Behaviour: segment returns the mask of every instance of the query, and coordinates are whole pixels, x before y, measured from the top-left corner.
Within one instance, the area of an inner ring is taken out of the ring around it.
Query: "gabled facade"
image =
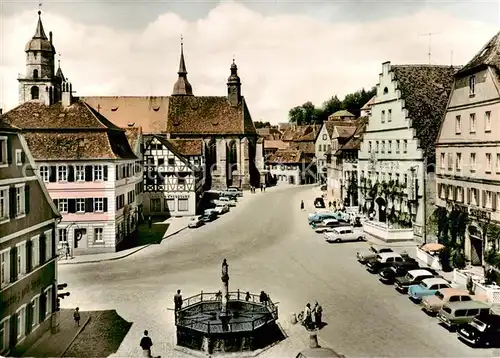
[[[452,92],[436,144],[437,178],[437,206],[464,213],[469,217],[465,234],[465,253],[467,258],[474,265],[482,265],[486,251],[500,248],[500,243],[488,238],[484,229],[488,223],[500,226],[500,84],[499,80],[500,70],[500,32],[485,45],[469,63],[456,73]]]
[[[203,141],[194,139],[190,140],[181,139],[177,140],[169,140],[162,136],[153,135],[149,137],[145,144],[144,151],[144,187],[145,191],[144,204],[144,210],[147,215],[158,216],[191,216],[196,214],[197,205],[202,195],[206,169],[203,150],[204,146]]]
[[[376,215],[373,224],[377,232],[376,236],[385,236],[393,229],[413,231],[417,239],[422,239],[424,215],[431,210],[432,204],[425,200],[434,196],[426,191],[434,186],[434,165],[435,153],[434,144],[446,107],[456,69],[449,66],[423,65],[407,65],[395,66],[386,61],[382,67],[374,103],[371,108],[368,124],[362,140],[358,156],[359,170],[360,205],[363,211]]]
[[[52,317],[55,310],[55,303],[57,291],[57,254],[55,242],[55,228],[60,216],[43,183],[36,174],[36,166],[25,140],[19,130],[5,123],[0,120],[0,328],[0,356],[21,356],[23,352],[51,329]]]
[[[315,179],[314,175],[310,170],[312,161],[311,157],[307,155],[298,149],[287,148],[279,150],[272,154],[267,162],[266,167],[273,182],[277,185],[289,184],[298,185],[314,183]]]

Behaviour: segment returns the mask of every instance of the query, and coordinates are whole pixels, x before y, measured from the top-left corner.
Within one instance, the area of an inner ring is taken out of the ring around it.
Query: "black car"
[[[315,208],[326,208],[326,206],[323,198],[319,197],[318,197],[314,200],[314,204]]]
[[[213,221],[217,218],[217,214],[215,212],[211,211],[212,212],[206,212],[199,218],[204,222],[209,222]]]
[[[366,263],[366,267],[367,271],[373,274],[377,273],[384,268],[389,267],[391,267],[395,262],[397,263],[401,263],[403,262],[403,258],[399,256],[393,255],[386,257],[385,258],[383,254],[381,255],[377,255],[375,259],[370,260]]]
[[[499,345],[500,341],[500,316],[494,315],[487,315],[475,318],[469,323],[458,329],[457,335],[460,340],[474,347],[483,347]]]
[[[421,269],[409,270],[405,276],[400,277],[396,277],[394,281],[395,289],[399,292],[404,294],[408,292],[409,285],[416,285],[420,284],[423,280],[434,277],[439,276],[434,270],[425,268],[419,268]]]
[[[383,268],[379,273],[379,279],[382,283],[389,284],[393,284],[396,277],[401,277],[406,275],[408,271],[416,269],[420,267],[417,261],[413,259],[407,259],[401,263],[394,263],[389,267]]]

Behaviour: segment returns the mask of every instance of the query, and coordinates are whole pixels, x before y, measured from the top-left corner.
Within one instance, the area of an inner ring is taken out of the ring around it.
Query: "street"
[[[173,308],[173,294],[181,288],[184,299],[201,291],[216,292],[221,288],[220,268],[223,257],[227,259],[229,266],[229,289],[255,293],[265,290],[273,300],[278,302],[282,327],[288,327],[290,314],[302,310],[306,302],[318,301],[323,307],[323,319],[327,324],[318,335],[329,346],[345,356],[429,357],[492,356],[488,350],[469,348],[457,340],[456,336],[438,325],[436,319],[427,316],[404,295],[397,293],[392,286],[385,286],[356,261],[356,252],[368,248],[367,242],[327,244],[322,235],[314,233],[307,223],[307,214],[313,211],[312,202],[319,192],[318,187],[305,186],[301,187],[273,188],[264,193],[246,194],[241,204],[214,222],[198,229],[186,230],[157,245],[153,245],[135,254],[120,260],[89,264],[60,266],[58,281],[67,283],[71,296],[61,301],[61,308],[73,308],[78,305],[82,311],[91,310],[116,309],[119,315],[133,324],[116,356],[136,356],[140,353],[139,342],[143,329],[148,329],[154,342],[153,355],[169,356],[175,345],[173,313],[166,308]],[[277,345],[264,354],[271,357],[283,354]],[[286,352],[291,358],[304,347],[301,343]],[[300,211],[300,200],[306,203],[306,211]],[[305,330],[299,333],[307,344],[307,334]],[[291,335],[289,340],[297,339]]]

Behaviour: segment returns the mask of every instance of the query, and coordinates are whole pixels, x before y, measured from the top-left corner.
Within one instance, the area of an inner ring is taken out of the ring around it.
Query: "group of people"
[[[263,184],[260,184],[260,190],[261,192],[265,192],[266,188],[266,184],[265,183],[261,183]],[[251,193],[256,193],[256,188],[255,186],[251,186],[250,189]]]
[[[322,308],[316,300],[314,307],[312,309],[310,303],[307,303],[304,312],[302,324],[308,329],[320,329],[322,326]]]

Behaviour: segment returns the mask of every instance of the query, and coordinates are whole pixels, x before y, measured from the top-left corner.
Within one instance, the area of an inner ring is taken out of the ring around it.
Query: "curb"
[[[156,242],[153,242],[139,247],[133,251],[128,253],[121,256],[113,257],[104,259],[92,260],[74,262],[68,261],[70,262],[58,262],[58,265],[76,265],[81,264],[96,263],[108,261],[112,261],[120,259],[125,258],[142,250],[152,245],[156,244]],[[173,236],[188,228],[188,226],[185,226],[174,232],[164,237],[163,237],[161,241],[168,239]]]
[[[83,325],[80,328],[72,339],[68,344],[60,356],[61,357],[63,357],[73,343],[89,322],[91,320],[91,316],[89,315],[87,319]]]

